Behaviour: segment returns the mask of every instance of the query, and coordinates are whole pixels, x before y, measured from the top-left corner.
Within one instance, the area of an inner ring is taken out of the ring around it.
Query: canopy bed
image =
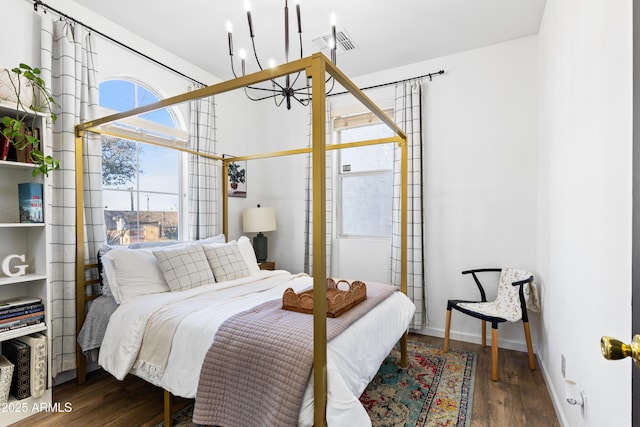
[[[313,283],[326,283],[325,206],[325,151],[360,146],[393,142],[401,147],[402,156],[401,207],[401,292],[406,295],[407,281],[406,276],[407,236],[407,158],[406,135],[393,121],[360,90],[328,59],[320,53],[275,67],[168,98],[159,102],[77,125],[76,130],[76,282],[77,288],[76,317],[78,333],[85,320],[86,303],[96,297],[86,296],[87,287],[96,281],[87,279],[86,270],[97,268],[96,264],[85,265],[84,230],[82,161],[83,133],[90,132],[120,136],[106,125],[143,113],[187,101],[219,94],[278,77],[303,72],[311,79],[312,85],[311,117],[312,121],[312,147],[276,152],[272,152],[225,158],[176,147],[179,150],[219,160],[222,164],[223,235],[228,236],[227,168],[230,162],[309,153],[312,157],[313,206]],[[330,145],[326,144],[325,128],[326,114],[325,105],[327,74],[342,86],[392,130],[396,136],[388,138]],[[327,308],[326,298],[327,290],[325,286],[313,286],[313,375],[311,379],[313,395],[313,424],[318,426],[326,424],[327,398]],[[77,373],[79,384],[85,381],[86,359],[78,347],[77,354]],[[407,325],[401,331],[401,365],[406,368]],[[165,425],[171,425],[170,393],[165,389]],[[142,142],[155,143],[151,139],[139,138]],[[132,139],[131,134],[122,137]]]

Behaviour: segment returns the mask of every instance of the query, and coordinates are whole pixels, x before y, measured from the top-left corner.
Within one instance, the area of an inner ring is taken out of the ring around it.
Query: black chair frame
[[[447,305],[447,313],[444,342],[444,352],[448,351],[452,309],[482,320],[482,346],[486,348],[486,322],[490,322],[492,326],[492,369],[491,378],[494,382],[498,380],[498,324],[507,322],[507,319],[485,315],[459,306],[460,303],[470,303],[487,302],[486,292],[477,275],[478,273],[493,272],[501,272],[502,268],[485,268],[462,271],[462,274],[471,274],[480,292],[481,301],[453,300],[448,300]],[[533,282],[534,276],[528,278],[520,281],[512,282],[512,286],[519,286],[519,292],[518,290],[522,314],[522,319],[528,351],[530,368],[532,370],[536,370],[535,357],[533,351],[527,312],[526,301],[524,293],[524,286]]]

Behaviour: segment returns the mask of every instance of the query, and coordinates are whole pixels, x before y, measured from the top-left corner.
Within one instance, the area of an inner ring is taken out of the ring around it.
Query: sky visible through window
[[[172,211],[177,212],[179,208],[179,151],[147,144],[138,143],[136,152],[126,161],[137,162],[139,173],[123,184],[115,185],[106,185],[103,194],[105,208],[111,210]],[[100,84],[100,106],[120,112],[159,101],[158,97],[144,87],[132,81],[124,80],[109,80]],[[168,109],[164,108],[144,114],[139,117],[170,127],[177,127]]]

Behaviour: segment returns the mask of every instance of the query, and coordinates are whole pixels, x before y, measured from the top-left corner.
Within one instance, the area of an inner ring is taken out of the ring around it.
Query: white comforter
[[[200,368],[217,329],[228,317],[269,300],[280,299],[284,290],[289,287],[298,292],[311,286],[312,278],[305,275],[292,275],[284,271],[260,271],[246,278],[204,286],[181,292],[171,292],[147,295],[122,304],[111,316],[100,351],[99,364],[117,378],[121,380],[130,372],[179,396],[194,399],[197,390]],[[397,292],[360,319],[340,335],[328,343],[327,379],[328,385],[327,408],[327,421],[330,426],[366,426],[371,424],[365,410],[359,402],[359,397],[377,371],[381,363],[407,328],[416,306],[403,294]],[[182,321],[177,328],[164,372],[159,376],[154,376],[142,369],[134,367],[142,341],[147,320],[157,310],[165,304],[183,299],[192,309],[191,314]],[[311,426],[313,422],[313,386],[312,375],[304,399],[299,421],[300,426]]]

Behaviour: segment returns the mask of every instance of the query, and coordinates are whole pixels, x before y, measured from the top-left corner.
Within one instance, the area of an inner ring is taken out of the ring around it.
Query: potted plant
[[[51,92],[47,89],[44,81],[40,76],[41,70],[22,63],[17,67],[6,71],[14,91],[16,106],[14,116],[3,116],[2,121],[3,128],[1,134],[19,151],[25,151],[28,160],[37,165],[32,172],[34,177],[41,173],[47,175],[52,170],[60,169],[59,161],[48,155],[45,155],[41,149],[39,135],[29,131],[26,121],[31,119],[29,114],[46,112],[50,114],[51,119],[54,124],[57,118],[53,109],[59,106],[53,98]],[[32,99],[30,105],[26,105],[25,99]],[[31,93],[25,94],[23,90],[30,90]],[[26,81],[26,86],[21,83]]]
[[[235,190],[238,186],[238,183],[245,183],[245,176],[246,170],[240,167],[240,164],[233,162],[228,164],[228,175],[230,183],[231,188]]]

